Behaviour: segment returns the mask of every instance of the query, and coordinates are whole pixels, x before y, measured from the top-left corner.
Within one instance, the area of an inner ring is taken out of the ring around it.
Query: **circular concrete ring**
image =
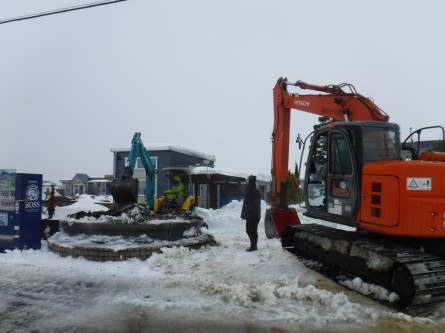
[[[89,235],[103,235],[112,236],[137,237],[145,235],[151,239],[173,241],[184,238],[184,234],[189,230],[191,234],[195,233],[199,234],[202,223],[202,220],[179,222],[165,222],[156,224],[152,223],[127,224],[123,223],[97,222],[81,222],[61,220],[59,224],[60,229],[65,233],[71,236],[82,234]]]

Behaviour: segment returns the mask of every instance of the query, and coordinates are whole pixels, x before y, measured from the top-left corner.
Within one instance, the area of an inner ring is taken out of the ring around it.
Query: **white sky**
[[[320,85],[346,82],[354,84],[359,92],[370,97],[390,116],[390,121],[400,124],[403,138],[413,128],[445,123],[440,102],[445,70],[445,49],[440,37],[445,29],[445,2],[440,0],[420,1],[395,0],[281,1],[252,0],[238,1],[171,0],[163,1],[130,0],[121,3],[30,20],[0,25],[0,112],[2,118],[0,134],[0,168],[15,168],[19,172],[42,173],[47,180],[71,179],[78,172],[96,176],[112,173],[112,147],[130,145],[134,132],[141,131],[143,143],[169,142],[216,156],[216,167],[269,173],[271,154],[270,134],[273,126],[272,89],[278,77],[285,76],[291,81],[301,80]],[[12,1],[0,0],[0,20],[93,2],[68,0]],[[295,141],[298,131],[305,137],[318,117],[293,111],[291,142]],[[290,169],[299,158],[292,143]]]

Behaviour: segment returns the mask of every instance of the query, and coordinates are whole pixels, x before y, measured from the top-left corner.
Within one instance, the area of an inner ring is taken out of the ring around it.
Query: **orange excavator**
[[[316,261],[331,272],[341,271],[379,285],[397,294],[402,304],[413,305],[445,300],[445,153],[426,151],[406,140],[401,144],[398,124],[389,123],[389,116],[370,99],[358,93],[351,84],[319,86],[302,82],[290,83],[284,78],[279,78],[273,90],[274,122],[272,137],[272,203],[265,216],[265,230],[268,238],[279,237],[283,247],[301,257]],[[289,206],[287,199],[290,126],[291,109],[312,113],[332,120],[327,124],[314,127],[306,165],[303,189],[305,201],[305,215],[315,219],[335,223],[328,227],[326,223],[301,223],[295,208]],[[317,94],[288,93],[288,86],[316,91]],[[443,137],[438,141],[442,151],[444,146],[443,128],[439,126]],[[421,135],[422,129],[412,133]],[[339,228],[340,224],[351,228]]]

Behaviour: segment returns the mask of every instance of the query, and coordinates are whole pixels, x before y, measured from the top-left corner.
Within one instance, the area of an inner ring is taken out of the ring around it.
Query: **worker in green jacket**
[[[184,186],[179,175],[175,175],[173,178],[173,186],[169,189],[164,192],[165,198],[173,203],[176,198],[183,198],[184,196]],[[177,202],[177,203],[180,207],[182,203]]]

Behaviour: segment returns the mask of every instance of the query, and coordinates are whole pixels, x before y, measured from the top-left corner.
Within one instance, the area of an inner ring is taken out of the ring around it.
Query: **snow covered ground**
[[[221,245],[194,250],[181,247],[163,249],[163,253],[152,255],[146,262],[135,259],[119,262],[94,262],[79,258],[63,258],[49,251],[44,241],[41,250],[9,251],[0,254],[0,332],[239,332],[445,332],[445,305],[438,304],[425,316],[414,316],[395,311],[337,284],[302,265],[294,256],[282,249],[279,241],[266,239],[262,222],[259,228],[259,250],[251,253],[245,251],[248,245],[244,221],[240,219],[241,202],[235,201],[219,210],[198,209],[198,214],[204,218],[210,228],[202,231],[211,233]],[[76,211],[105,210],[88,197],[83,195],[75,205],[56,208],[56,217],[62,217]],[[360,285],[360,281],[354,280],[351,284]],[[263,202],[263,217],[266,206]]]

